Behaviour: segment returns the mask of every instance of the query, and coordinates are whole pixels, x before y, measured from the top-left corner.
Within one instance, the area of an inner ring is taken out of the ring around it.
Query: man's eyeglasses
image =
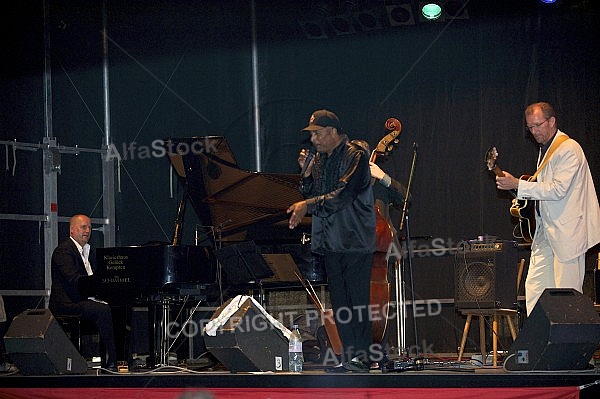
[[[547,118],[543,121],[541,122],[536,124],[526,125],[526,128],[529,130],[531,130],[535,128],[539,128],[541,126],[549,120],[549,118]]]

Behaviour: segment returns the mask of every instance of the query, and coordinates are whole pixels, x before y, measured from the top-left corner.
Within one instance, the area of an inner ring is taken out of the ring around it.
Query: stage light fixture
[[[407,3],[408,4],[404,4],[392,5],[386,6],[386,9],[390,26],[415,25],[415,20],[411,4]]]
[[[355,29],[353,25],[352,20],[349,15],[338,15],[327,18],[328,22],[331,26],[336,35],[347,35],[355,33]]]
[[[306,20],[300,20],[299,23],[305,35],[309,39],[327,39],[328,37],[326,33],[323,25],[323,21],[319,19],[308,19]]]
[[[362,11],[355,12],[353,16],[356,23],[360,30],[365,31],[369,31],[383,29],[381,11],[379,13],[375,10],[360,10]]]
[[[457,19],[468,19],[468,13],[466,7],[465,0],[449,0],[442,3],[442,8],[444,13],[444,17],[446,20]]]
[[[419,1],[418,6],[421,11],[419,15],[419,21],[424,23],[431,22],[442,23],[460,19],[462,20],[470,18],[466,6],[467,2],[464,0],[440,0],[435,2],[427,1]]]
[[[427,3],[422,6],[421,11],[422,15],[428,20],[435,20],[439,19],[442,14],[442,9],[439,4],[433,3]]]
[[[552,4],[556,2],[558,0],[539,0],[543,3],[548,4]]]
[[[298,23],[308,39],[327,39],[333,34],[326,20],[334,11],[333,5],[331,0],[316,0],[310,5],[312,6],[297,19]]]

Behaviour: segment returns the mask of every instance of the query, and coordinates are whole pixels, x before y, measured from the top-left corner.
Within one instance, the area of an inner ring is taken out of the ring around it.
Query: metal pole
[[[44,47],[44,70],[43,74],[44,96],[44,142],[42,167],[44,194],[44,208],[43,212],[49,217],[44,226],[44,287],[46,292],[50,292],[52,282],[51,275],[51,259],[53,250],[58,244],[58,226],[57,179],[57,168],[53,167],[53,156],[57,154],[56,141],[53,137],[52,106],[52,79],[50,37],[50,22],[49,0],[45,0],[43,4],[44,10],[44,29],[43,33]],[[45,306],[47,307],[49,303],[49,296],[45,297]]]
[[[45,137],[49,138],[53,136],[52,131],[52,91],[51,68],[50,37],[50,31],[49,0],[44,0],[44,27],[43,31],[44,49],[44,73],[43,77],[44,95],[44,127]]]
[[[261,153],[260,117],[259,89],[258,66],[258,55],[256,33],[255,1],[252,0],[251,5],[252,40],[252,74],[253,96],[254,133],[255,157],[255,170],[260,172],[262,168]]]
[[[103,186],[103,214],[108,223],[102,226],[104,235],[104,247],[115,247],[116,237],[115,214],[114,187],[114,161],[112,157],[108,159],[108,151],[111,140],[110,121],[109,60],[108,50],[107,9],[107,0],[104,0],[102,11],[102,45],[103,67],[103,88],[104,110],[104,141],[102,147],[103,151],[102,160]]]

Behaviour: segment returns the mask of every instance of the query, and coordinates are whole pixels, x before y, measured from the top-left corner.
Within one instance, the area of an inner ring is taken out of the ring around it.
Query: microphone
[[[314,149],[312,147],[308,149],[308,154],[305,159],[305,161],[300,173],[301,177],[304,177],[304,175],[309,166],[312,161],[315,154],[314,151]]]

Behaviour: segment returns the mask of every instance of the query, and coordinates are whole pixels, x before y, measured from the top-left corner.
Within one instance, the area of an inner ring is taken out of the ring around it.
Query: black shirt
[[[314,165],[310,176],[301,180],[300,190],[307,200],[308,211],[312,216],[312,228],[311,245],[313,252],[321,254],[348,252],[371,253],[375,251],[375,217],[373,195],[370,182],[369,155],[359,146],[349,142],[346,136],[332,152],[330,156],[325,153],[318,153],[315,157]]]

